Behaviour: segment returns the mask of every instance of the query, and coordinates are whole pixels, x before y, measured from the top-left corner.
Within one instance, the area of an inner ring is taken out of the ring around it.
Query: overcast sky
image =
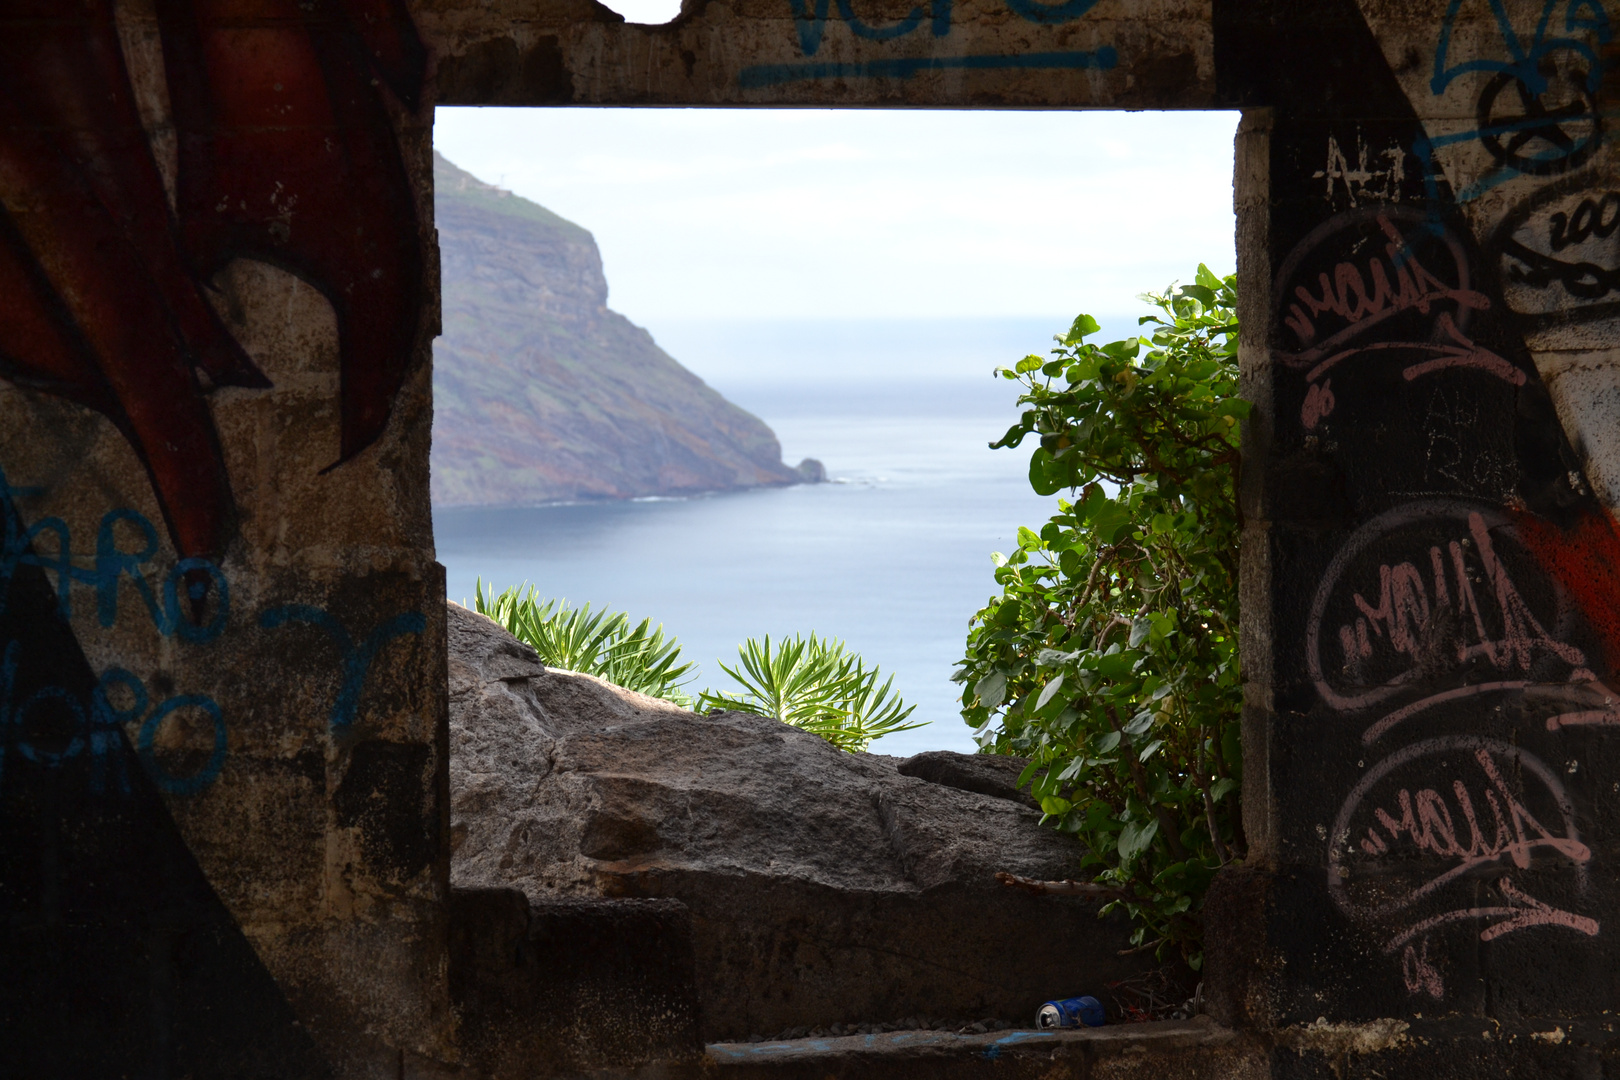
[[[624,16],[628,21],[649,24],[660,24],[670,21],[680,12],[680,0],[611,0],[605,5]]]
[[[1132,312],[1135,293],[1189,277],[1200,260],[1222,274],[1233,270],[1232,150],[1236,113],[1134,113],[440,108],[436,120],[436,146],[457,165],[551,209],[593,231],[603,253],[612,307],[645,326],[663,319],[1057,316]]]

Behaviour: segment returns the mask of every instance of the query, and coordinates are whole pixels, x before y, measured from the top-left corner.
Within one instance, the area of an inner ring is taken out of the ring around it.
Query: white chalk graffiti
[[[1313,178],[1326,180],[1325,198],[1331,203],[1337,190],[1342,187],[1350,208],[1357,208],[1360,200],[1375,202],[1400,202],[1407,173],[1405,166],[1409,151],[1398,144],[1393,144],[1379,152],[1372,152],[1358,134],[1355,150],[1357,159],[1353,165],[1335,136],[1329,134],[1325,167],[1312,174]]]

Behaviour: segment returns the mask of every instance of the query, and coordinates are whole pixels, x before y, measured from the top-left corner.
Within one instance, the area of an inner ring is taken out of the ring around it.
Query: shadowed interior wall
[[[154,4],[8,4],[1,10],[0,273],[7,285],[0,330],[0,462],[6,528],[0,562],[0,798],[4,798],[6,949],[9,1043],[34,1048],[37,1074],[113,1074],[114,1063],[163,1075],[397,1075],[403,1060],[453,1058],[447,988],[443,576],[433,557],[428,494],[429,352],[436,314],[424,50],[403,11],[377,18],[357,6],[160,1]]]
[[[1597,1015],[1612,1004],[1616,911],[1614,690],[1620,553],[1613,519],[1616,208],[1613,156],[1603,129],[1613,52],[1611,14],[1601,5],[1344,3],[1229,5],[1216,13],[1216,55],[1223,97],[1254,106],[1238,135],[1237,189],[1244,395],[1257,403],[1244,472],[1245,821],[1262,860],[1222,881],[1210,912],[1228,1019],[1266,1026],[1395,1018],[1425,1032],[1442,1016],[1479,1051],[1483,1031],[1563,1029],[1606,1044]]]
[[[1222,876],[1211,904],[1211,979],[1222,1016],[1281,1046],[1277,1074],[1324,1074],[1338,1045],[1285,1034],[1318,1016],[1388,1034],[1360,1044],[1416,1071],[1426,1054],[1515,1055],[1477,1032],[1569,1030],[1579,1038],[1523,1043],[1566,1064],[1602,1052],[1597,1015],[1616,1000],[1616,658],[1620,658],[1616,337],[1620,292],[1620,188],[1609,143],[1614,14],[1603,0],[1216,0],[695,0],[667,27],[632,26],[591,0],[473,3],[468,0],[13,0],[0,7],[0,883],[7,1045],[41,1075],[127,1066],[158,1074],[309,1075],[433,1075],[460,1055],[449,997],[444,605],[429,516],[430,346],[438,321],[429,139],[433,103],[1246,109],[1236,166],[1245,392],[1256,404],[1244,462],[1245,819],[1257,857]],[[1437,1017],[1452,1025],[1423,1045],[1399,1039]]]

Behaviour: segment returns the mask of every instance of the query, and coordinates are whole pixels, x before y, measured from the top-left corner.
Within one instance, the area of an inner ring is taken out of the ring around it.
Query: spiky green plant
[[[797,636],[774,647],[768,634],[763,643],[751,638],[739,647],[741,671],[721,664],[721,669],[743,688],[742,694],[704,690],[699,698],[699,708],[734,710],[772,717],[815,734],[845,751],[864,751],[877,737],[922,726],[927,722],[904,723],[916,706],[906,706],[898,696],[891,696],[893,677],[878,685],[879,671],[875,666],[868,670],[859,656],[848,651],[841,640],[819,638],[813,634],[807,639]]]
[[[503,626],[509,633],[533,647],[546,665],[600,677],[615,685],[690,708],[695,704],[681,688],[697,665],[681,662],[679,642],[664,635],[662,624],[654,628],[648,618],[633,626],[625,612],[593,611],[589,604],[571,609],[565,600],[539,600],[534,586],[508,588],[496,596],[492,588],[486,595],[480,578],[475,585],[475,609]]]

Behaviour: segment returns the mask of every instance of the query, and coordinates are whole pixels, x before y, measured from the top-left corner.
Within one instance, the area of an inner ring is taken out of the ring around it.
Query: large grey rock
[[[1030,759],[1018,757],[976,754],[971,755],[945,751],[931,751],[915,755],[900,762],[896,770],[901,774],[979,794],[1015,801],[1033,810],[1039,810],[1039,804],[1027,791],[1019,788],[1017,781]]]
[[[547,670],[530,650],[484,617],[451,605],[449,623],[453,883],[462,888],[514,887],[541,903],[563,897],[671,897],[690,907],[705,1039],[738,1038],[801,1026],[926,1016],[997,1017],[1028,1023],[1042,1000],[1092,991],[1142,969],[1145,960],[1118,956],[1127,939],[1123,918],[1098,919],[1096,904],[1082,899],[1032,896],[996,884],[999,869],[1034,878],[1077,877],[1080,851],[1070,839],[1037,825],[1039,814],[1016,802],[900,774],[896,758],[841,752],[817,737],[773,720],[734,713],[698,715],[583,675]]]

